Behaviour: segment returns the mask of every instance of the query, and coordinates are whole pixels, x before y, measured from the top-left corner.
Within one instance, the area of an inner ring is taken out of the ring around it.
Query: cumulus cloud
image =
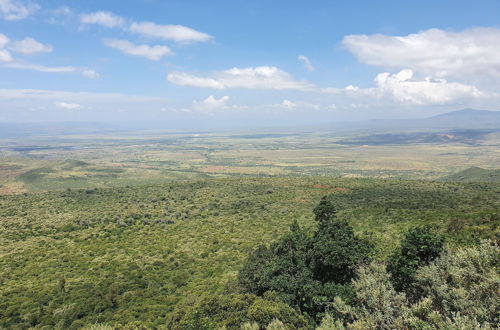
[[[193,108],[196,110],[212,110],[224,108],[226,107],[229,100],[229,96],[224,96],[218,99],[216,99],[212,94],[205,99],[201,101],[193,101]]]
[[[97,12],[82,14],[80,17],[80,21],[85,24],[94,24],[99,25],[110,28],[119,27],[124,25],[125,21],[123,18],[112,13],[107,11],[97,11]]]
[[[341,90],[337,90],[335,94],[341,93],[344,95],[358,98],[362,96],[399,104],[414,105],[439,105],[448,104],[485,99],[496,97],[497,95],[479,90],[476,86],[453,82],[449,82],[443,78],[433,79],[428,77],[423,79],[414,79],[414,72],[410,69],[405,69],[396,74],[384,73],[378,74],[374,80],[377,87],[367,88],[361,88],[350,85]]]
[[[207,33],[200,32],[188,27],[180,25],[163,25],[150,22],[133,22],[130,26],[130,31],[139,34],[143,36],[175,41],[180,43],[203,42],[210,41],[213,37]]]
[[[40,8],[37,4],[30,2],[26,2],[24,3],[20,1],[14,0],[0,0],[0,13],[4,19],[9,21],[20,20],[25,18],[32,14]]]
[[[299,55],[298,58],[299,61],[302,62],[306,70],[312,72],[310,71],[314,71],[314,68],[309,58],[303,55]]]
[[[357,57],[361,62],[369,64],[388,68],[401,69],[410,68],[419,74],[437,77],[446,77],[463,78],[472,77],[476,78],[481,75],[491,75],[500,76],[500,28],[474,28],[459,32],[431,29],[417,33],[404,36],[391,36],[379,34],[371,35],[348,35],[342,40],[343,45]]]
[[[47,53],[52,52],[53,49],[52,46],[43,44],[30,37],[27,37],[22,40],[13,42],[9,49],[16,52],[29,55],[39,53]]]
[[[474,86],[455,82],[449,82],[444,79],[436,79],[426,78],[423,80],[412,80],[413,76],[413,71],[409,69],[405,69],[396,74],[382,73],[378,75],[375,79],[377,87],[375,91],[379,94],[390,97],[398,102],[422,105],[435,104],[443,104],[455,102],[466,99],[484,98],[490,96],[486,93],[481,91]]]
[[[305,90],[311,90],[315,87],[311,83],[304,81],[296,81],[290,74],[275,67],[265,66],[260,67],[238,68],[234,68],[212,74],[208,76],[199,76],[183,72],[175,72],[168,74],[167,79],[171,82],[178,85],[185,86],[205,88],[220,89],[243,88],[248,89],[259,89],[282,90],[288,89]]]
[[[58,108],[68,110],[74,110],[78,109],[82,107],[80,104],[74,103],[60,102],[56,102],[55,105]]]
[[[124,53],[135,56],[139,56],[144,57],[150,60],[156,61],[160,60],[163,56],[173,55],[173,53],[169,47],[161,45],[150,46],[148,45],[138,45],[134,44],[129,41],[125,40],[107,39],[102,42],[107,46],[119,50]]]

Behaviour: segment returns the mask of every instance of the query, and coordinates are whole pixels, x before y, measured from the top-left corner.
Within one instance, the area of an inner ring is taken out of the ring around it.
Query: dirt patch
[[[330,186],[326,185],[316,184],[312,186],[317,189],[321,189],[330,188]]]
[[[0,186],[0,195],[7,195],[12,194],[12,189],[10,187]]]

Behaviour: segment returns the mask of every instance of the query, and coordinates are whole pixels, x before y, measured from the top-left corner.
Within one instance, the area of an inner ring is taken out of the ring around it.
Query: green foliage
[[[314,308],[314,298],[321,290],[321,283],[313,279],[313,274],[309,266],[308,253],[309,255],[310,237],[295,221],[291,227],[290,232],[282,237],[279,241],[273,243],[269,249],[262,247],[257,248],[248,258],[238,276],[239,284],[245,291],[261,295],[269,291],[273,291],[279,294],[280,298],[287,303],[305,310],[309,311]]]
[[[339,284],[343,284],[348,282],[353,278],[356,268],[369,260],[373,248],[369,242],[355,235],[353,229],[347,222],[338,220],[324,220],[319,223],[318,228],[314,235],[311,242],[310,255],[310,265],[316,279],[323,283],[332,282]]]
[[[165,328],[171,313],[194,297],[198,300],[215,295],[223,295],[229,283],[234,282],[249,253],[259,245],[271,246],[289,231],[292,219],[296,219],[302,230],[311,240],[318,225],[311,212],[326,193],[337,209],[336,220],[347,222],[357,235],[368,236],[375,245],[376,259],[382,260],[397,246],[402,235],[408,228],[432,223],[446,234],[450,246],[468,245],[480,238],[499,238],[499,184],[446,183],[441,182],[321,177],[276,178],[235,177],[154,184],[140,181],[142,185],[117,188],[101,188],[89,187],[90,191],[76,189],[5,196],[0,197],[0,328],[57,328],[76,329],[86,325],[105,324],[115,328]],[[350,285],[320,282],[315,277],[301,292],[306,292],[305,310],[320,305],[322,310],[336,296],[341,296],[349,304],[354,293]],[[448,230],[451,224],[461,224],[454,230]],[[287,295],[278,293],[281,300]]]
[[[260,295],[268,291],[278,292],[283,301],[300,309],[315,318],[319,316],[324,310],[324,304],[337,295],[348,296],[350,290],[343,285],[348,283],[355,274],[355,270],[360,264],[369,260],[372,247],[368,242],[356,236],[352,228],[347,222],[334,219],[335,212],[332,203],[323,197],[319,205],[314,209],[318,223],[317,229],[312,237],[294,221],[291,227],[290,233],[285,235],[268,249],[262,246],[258,248],[250,255],[239,274],[239,285],[248,292]]]
[[[306,329],[307,325],[306,319],[288,305],[282,302],[274,300],[268,300],[249,294],[232,294],[230,295],[205,297],[191,305],[181,305],[175,310],[170,318],[168,325],[168,329],[187,329],[185,330],[218,329],[222,328],[231,329],[239,329],[242,327],[246,329],[252,329],[256,325],[263,328],[267,325],[269,329]],[[278,323],[283,327],[279,328]]]
[[[392,253],[388,260],[388,268],[395,288],[399,291],[410,291],[415,280],[415,275],[418,268],[429,263],[435,259],[442,253],[444,245],[444,237],[440,234],[436,233],[430,226],[424,226],[411,229],[405,235],[401,243],[401,247]]]
[[[477,167],[473,167],[466,169],[457,173],[452,174],[443,178],[442,180],[447,181],[470,182],[500,182],[500,169],[485,169]]]
[[[390,277],[382,263],[375,263],[359,268],[357,278],[352,281],[355,297],[348,303],[337,296],[330,306],[328,315],[323,320],[321,329],[340,329],[339,321],[349,329],[492,329],[492,325],[498,324],[500,278],[498,271],[500,256],[500,248],[490,241],[485,241],[481,245],[447,252],[429,265],[419,269],[416,278],[416,290],[420,299],[413,304],[404,293],[398,292],[393,288]]]
[[[313,212],[315,216],[315,220],[319,223],[326,222],[332,220],[336,215],[337,211],[334,204],[333,203],[329,197],[330,196],[323,196],[321,200],[318,205],[314,208]]]
[[[429,265],[418,270],[416,277],[416,287],[420,295],[430,297],[433,302],[434,308],[447,317],[453,318],[456,312],[469,317],[481,323],[500,324],[500,276],[499,272],[500,262],[500,247],[490,241],[483,241],[480,245],[446,253]]]

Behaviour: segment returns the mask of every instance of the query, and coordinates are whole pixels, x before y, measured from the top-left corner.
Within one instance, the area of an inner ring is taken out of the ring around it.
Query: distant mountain
[[[472,167],[457,173],[442,178],[443,181],[448,181],[469,182],[500,182],[500,169],[484,169],[477,167]]]
[[[479,129],[500,128],[500,111],[475,110],[473,109],[462,109],[464,110],[455,111],[442,114],[421,120],[420,121],[432,128],[448,128]]]
[[[340,123],[333,124],[332,126],[338,129],[345,130],[368,129],[378,130],[397,129],[445,129],[449,130],[456,129],[476,129],[495,130],[500,129],[500,111],[494,111],[467,109],[450,112],[426,118],[408,119],[378,119],[363,121]]]

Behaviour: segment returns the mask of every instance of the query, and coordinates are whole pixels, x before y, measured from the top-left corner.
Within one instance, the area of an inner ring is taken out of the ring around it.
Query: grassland
[[[375,132],[354,133],[308,132],[286,132],[278,134],[234,133],[196,133],[136,132],[117,136],[109,135],[78,136],[74,135],[42,137],[20,140],[3,139],[0,149],[0,194],[41,191],[72,188],[110,187],[193,179],[244,176],[304,176],[367,177],[417,179],[437,179],[475,166],[493,170],[500,166],[500,133],[493,131],[475,133],[465,132],[418,133],[395,133],[382,135]]]

